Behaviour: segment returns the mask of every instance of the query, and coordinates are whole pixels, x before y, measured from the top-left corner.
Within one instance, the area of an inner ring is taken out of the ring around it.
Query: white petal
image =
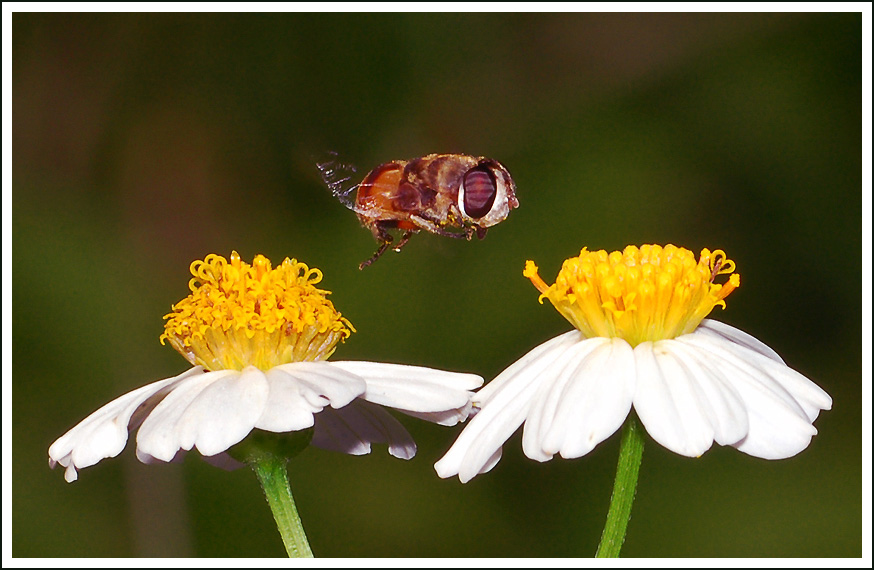
[[[821,410],[830,410],[832,406],[832,400],[828,393],[806,377],[788,366],[783,366],[776,363],[765,362],[760,364],[762,370],[766,373],[791,394],[794,399],[798,402],[811,422],[817,418]]]
[[[752,376],[758,378],[760,382],[780,397],[790,406],[797,410],[811,422],[817,417],[820,410],[831,408],[832,401],[829,395],[817,385],[801,374],[784,365],[764,356],[758,352],[730,341],[705,334],[699,334],[697,330],[692,333],[676,339],[700,347],[712,354],[720,355],[733,362]]]
[[[539,388],[532,398],[531,407],[525,422],[522,441],[523,450],[528,457],[540,461],[549,461],[557,450],[545,451],[543,438],[552,425],[558,407],[568,382],[575,378],[580,365],[590,353],[608,339],[594,338],[577,341],[565,349],[559,365],[545,369],[542,373],[544,380],[540,382]]]
[[[584,352],[569,373],[569,381],[561,389],[557,382],[554,388],[555,392],[542,402],[542,420],[543,437],[541,443],[542,451],[550,455],[558,451],[565,458],[575,458],[586,454],[621,427],[630,412],[635,386],[635,360],[631,346],[622,339],[593,338],[580,343],[589,345],[590,349]],[[525,425],[526,435],[533,418],[533,412]]]
[[[581,336],[577,330],[567,334],[561,335],[535,348],[500,374],[473,398],[476,403],[483,391],[495,385],[489,392],[486,402],[465,428],[451,448],[435,465],[438,475],[444,478],[458,475],[461,482],[467,482],[479,473],[485,472],[494,465],[495,455],[504,443],[521,424],[528,414],[532,397],[536,392],[541,382],[548,379],[544,371],[552,366],[561,367],[568,347],[580,341]]]
[[[406,410],[398,410],[404,414],[436,424],[446,426],[453,426],[460,422],[466,421],[477,409],[472,407],[469,401],[462,407],[455,409],[437,412],[417,412]]]
[[[137,446],[138,452],[148,455],[158,460],[167,462],[172,461],[180,449],[187,451],[191,449],[193,442],[188,442],[184,446],[181,440],[178,425],[187,408],[206,387],[219,380],[228,376],[239,376],[240,372],[232,370],[221,370],[223,371],[208,372],[180,384],[161,401],[142,423],[137,435]]]
[[[770,401],[748,401],[748,412],[750,419],[750,425],[749,432],[746,438],[733,446],[739,450],[752,456],[773,460],[791,457],[799,453],[808,447],[812,438],[817,432],[816,428],[811,424],[803,422],[795,414],[785,414],[782,408],[773,408]]]
[[[72,483],[78,479],[78,474],[75,464],[71,463],[66,467],[64,476],[67,483]],[[55,464],[50,467],[54,468]]]
[[[782,358],[771,348],[754,337],[736,328],[724,323],[710,319],[704,319],[699,325],[696,331],[700,334],[710,334],[720,336],[738,345],[744,346],[784,365],[785,363]]]
[[[325,398],[333,408],[340,408],[347,405],[365,392],[366,384],[363,378],[333,365],[331,362],[320,361],[318,362],[296,362],[275,367],[299,380],[304,387],[303,394],[315,405],[325,406]]]
[[[440,412],[464,407],[470,400],[470,390],[479,388],[484,381],[479,375],[450,372],[423,367],[369,362],[339,361],[330,364],[364,378],[367,384],[364,399],[374,403],[413,412]]]
[[[708,353],[694,349],[683,343],[672,340],[665,340],[657,343],[670,351],[700,389],[700,393],[703,397],[700,404],[714,431],[714,440],[721,445],[733,445],[747,436],[749,429],[749,420],[745,404],[730,380],[722,369],[711,361]]]
[[[644,342],[633,348],[637,367],[637,385],[634,397],[634,408],[650,436],[662,445],[679,454],[691,457],[698,457],[711,446],[714,438],[714,431],[706,412],[704,395],[689,371],[670,353],[669,346],[661,343]]]
[[[569,347],[585,338],[581,334],[578,330],[573,329],[541,344],[531,350],[511,365],[499,375],[503,378],[509,378],[513,376],[516,370],[523,369],[532,361],[539,359],[544,352],[551,351],[557,348],[560,352],[560,347]],[[497,376],[476,393],[475,402],[481,407],[485,405],[501,387],[502,383],[496,382]]]
[[[740,450],[751,455],[768,459],[779,459],[793,456],[807,447],[816,431],[811,422],[816,417],[817,407],[824,409],[830,408],[831,398],[817,386],[799,374],[769,358],[763,356],[757,352],[721,339],[693,333],[674,339],[694,347],[703,352],[713,368],[718,368],[724,373],[742,399],[747,410],[749,421],[748,436],[733,445]]]
[[[138,447],[136,450],[136,456],[138,460],[147,465],[159,463],[183,463],[186,451],[179,450],[173,458],[168,462],[156,458],[144,452]]]
[[[252,366],[248,366],[238,374],[226,376],[205,387],[183,413],[177,426],[182,447],[189,449],[192,443],[203,456],[210,456],[225,451],[230,447],[241,441],[251,432],[264,410],[267,400],[269,389],[264,372]]]
[[[278,368],[273,368],[266,373],[269,390],[267,402],[261,416],[255,424],[255,428],[278,433],[302,430],[314,426],[314,414],[320,412],[328,402],[326,398],[320,406],[312,403],[313,398],[304,397],[304,391],[311,391],[310,387],[304,385],[295,377]]]
[[[361,400],[357,400],[340,409],[326,409],[316,416],[312,445],[325,449],[356,455],[366,454],[370,452],[372,443],[388,443],[390,455],[407,460],[416,454],[416,445],[407,431],[398,421],[379,406]]]
[[[166,379],[141,387],[110,402],[93,413],[53,443],[49,449],[50,464],[53,468],[58,463],[67,468],[64,476],[69,483],[77,479],[76,470],[96,464],[101,459],[118,455],[126,445],[129,427],[132,423],[132,416],[148,412],[165,394],[190,377],[201,375],[204,369],[197,366],[175,377]]]
[[[491,471],[496,465],[500,460],[502,456],[502,448],[498,448],[498,450],[491,456],[483,467],[480,471],[480,473],[485,473]]]

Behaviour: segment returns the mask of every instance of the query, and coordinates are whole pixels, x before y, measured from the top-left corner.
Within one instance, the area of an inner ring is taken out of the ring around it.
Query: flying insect
[[[338,162],[336,154],[332,153],[330,159],[317,163],[323,179],[334,196],[356,213],[363,226],[370,229],[379,246],[375,254],[360,264],[359,269],[369,266],[390,248],[400,251],[412,235],[422,230],[441,236],[470,240],[475,235],[480,239],[484,238],[488,228],[506,219],[510,210],[519,207],[515,184],[507,169],[497,160],[463,154],[433,154],[408,160],[395,160],[381,164],[369,172],[359,184],[352,183],[355,167]],[[391,230],[400,230],[402,234],[397,244]]]

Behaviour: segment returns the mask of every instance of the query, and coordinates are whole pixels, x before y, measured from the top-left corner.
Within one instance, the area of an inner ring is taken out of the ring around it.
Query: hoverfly
[[[373,263],[389,248],[400,251],[412,235],[422,230],[445,237],[472,239],[474,234],[481,240],[488,228],[506,219],[511,209],[518,207],[515,184],[506,168],[500,163],[492,159],[461,154],[433,154],[409,160],[397,160],[384,163],[371,170],[359,184],[352,183],[355,167],[337,162],[336,153],[331,153],[331,159],[317,163],[323,179],[335,197],[357,214],[363,226],[371,230],[379,245],[375,255],[359,265],[360,270]],[[390,230],[402,230],[402,235],[396,244]],[[459,228],[455,232],[447,228]]]

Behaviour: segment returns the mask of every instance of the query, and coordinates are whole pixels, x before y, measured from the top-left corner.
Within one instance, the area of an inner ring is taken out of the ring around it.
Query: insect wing
[[[356,174],[357,170],[354,165],[341,162],[336,152],[331,151],[323,158],[316,161],[316,165],[326,186],[341,203],[351,210],[356,211],[356,192],[358,187]]]

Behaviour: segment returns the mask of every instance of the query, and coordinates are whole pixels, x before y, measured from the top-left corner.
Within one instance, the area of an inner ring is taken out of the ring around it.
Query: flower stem
[[[633,412],[624,423],[621,439],[619,457],[614,487],[606,523],[595,557],[618,557],[623,544],[635,494],[644,445],[643,431]]]
[[[264,491],[289,557],[305,557],[312,558],[313,554],[309,545],[294,502],[289,483],[286,466],[287,459],[273,455],[265,454],[250,463],[254,470]]]

